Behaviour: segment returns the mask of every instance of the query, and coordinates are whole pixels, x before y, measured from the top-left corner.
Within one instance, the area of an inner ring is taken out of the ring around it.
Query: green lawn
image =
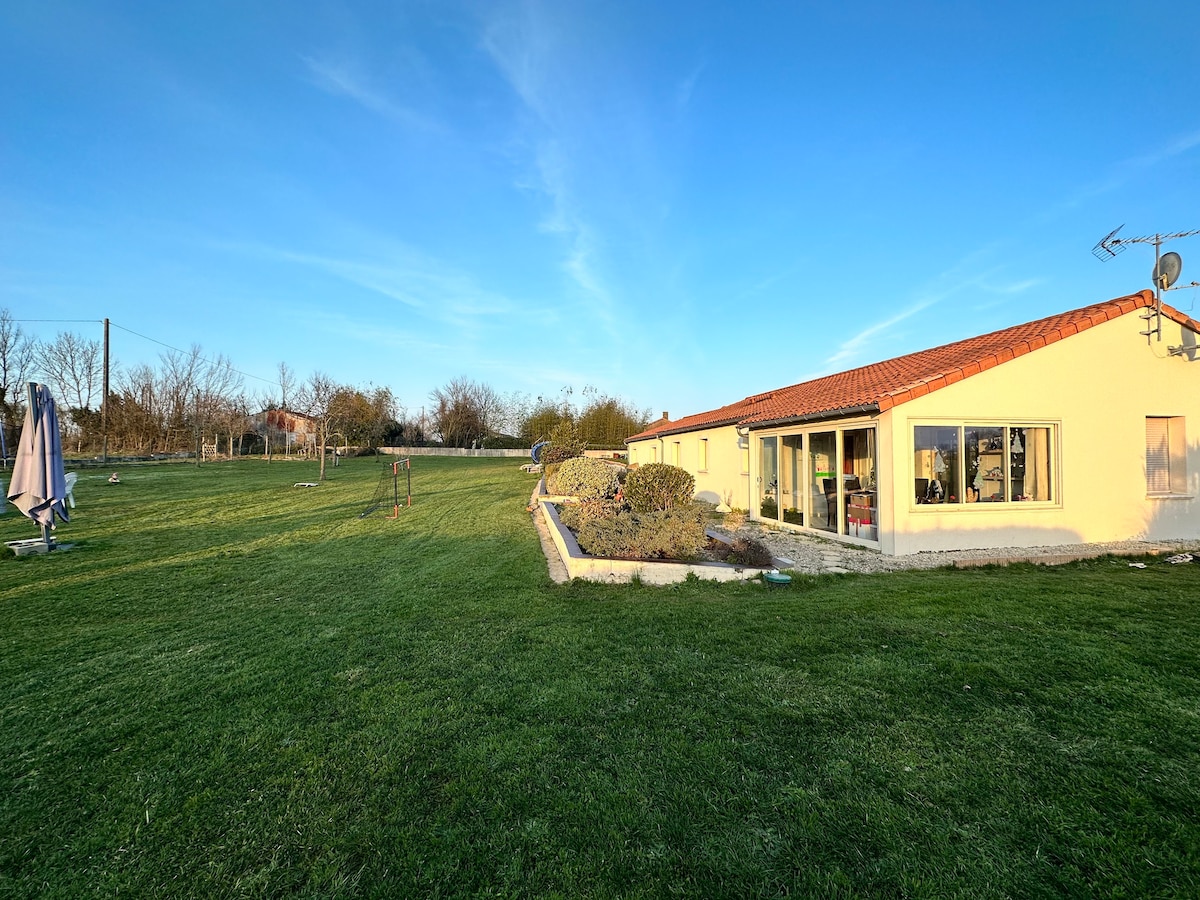
[[[255,461],[122,468],[120,486],[83,472],[74,522],[59,529],[75,550],[0,563],[0,896],[763,897],[1200,897],[1200,566],[1103,559],[1052,569],[1021,567],[798,579],[789,589],[688,583],[671,588],[551,583],[525,506],[533,483],[513,460],[415,459],[413,506],[391,522],[380,512],[360,520],[383,466],[372,460],[350,460],[317,489],[291,486],[315,478],[315,464]],[[0,540],[37,536],[36,529],[14,511],[0,518]]]

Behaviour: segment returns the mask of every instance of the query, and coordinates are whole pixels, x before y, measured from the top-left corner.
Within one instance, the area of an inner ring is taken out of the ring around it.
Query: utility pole
[[[108,459],[108,424],[110,356],[109,331],[109,320],[106,316],[103,320],[103,367],[101,408],[102,430],[102,447],[101,462],[107,464]]]
[[[200,419],[200,394],[197,390],[195,393],[195,419],[194,423],[195,433],[195,464],[198,468],[201,463],[201,458],[202,448],[201,443],[202,439]]]

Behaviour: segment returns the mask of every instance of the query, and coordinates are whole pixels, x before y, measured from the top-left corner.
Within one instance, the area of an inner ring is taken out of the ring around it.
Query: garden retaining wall
[[[539,504],[552,540],[570,577],[609,583],[625,583],[637,579],[646,584],[670,584],[684,581],[690,574],[704,580],[729,581],[753,579],[772,569],[738,566],[716,562],[689,563],[674,561],[610,559],[586,555],[581,549],[574,536],[561,522],[555,505],[564,499],[544,494],[544,482],[539,482],[530,504]],[[720,535],[710,531],[709,535],[718,539],[725,539]]]

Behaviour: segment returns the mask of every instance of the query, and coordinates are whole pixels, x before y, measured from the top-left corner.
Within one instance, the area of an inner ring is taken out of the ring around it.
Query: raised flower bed
[[[583,552],[571,531],[563,524],[558,514],[558,506],[572,498],[546,495],[544,481],[539,484],[530,502],[540,505],[551,539],[570,577],[612,583],[623,583],[636,579],[648,584],[668,584],[680,582],[692,575],[705,580],[730,581],[756,578],[773,568],[734,565],[720,562],[694,561],[612,559],[589,555]],[[708,537],[727,542],[726,536],[709,529]]]

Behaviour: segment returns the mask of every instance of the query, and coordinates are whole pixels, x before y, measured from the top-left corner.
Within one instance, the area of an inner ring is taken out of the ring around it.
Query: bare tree
[[[204,364],[199,346],[194,344],[189,352],[172,351],[160,355],[161,366],[155,380],[155,395],[164,430],[164,440],[167,446],[176,449],[186,448],[196,436],[196,429],[199,425],[199,403],[196,393],[199,380],[199,369]]]
[[[194,394],[196,405],[197,427],[201,432],[210,424],[214,427],[214,444],[216,440],[215,430],[219,428],[230,432],[243,421],[242,407],[237,401],[243,385],[243,377],[223,355],[218,355],[215,360],[210,361],[200,358],[194,370],[196,379]],[[228,450],[232,456],[232,435]],[[193,348],[193,353],[198,353],[199,348]]]
[[[54,341],[40,345],[41,370],[61,405],[67,412],[64,420],[73,424],[77,450],[81,449],[90,432],[99,432],[100,419],[93,406],[100,397],[103,374],[103,358],[102,343],[98,340],[88,340],[70,332],[60,332]]]
[[[94,402],[100,399],[101,385],[103,374],[103,354],[102,343],[98,340],[89,340],[70,332],[60,332],[54,341],[41,346],[41,367],[50,385],[64,406],[70,409],[92,409]]]
[[[433,391],[430,396],[434,403],[433,427],[445,446],[469,447],[496,431],[494,426],[502,420],[503,401],[490,386],[460,377]]]
[[[280,391],[280,409],[289,409],[289,403],[293,401],[297,388],[297,378],[295,373],[286,362],[280,362],[277,369]]]
[[[118,446],[141,453],[152,453],[157,449],[164,449],[165,424],[164,411],[158,395],[160,380],[150,365],[142,364],[121,373],[109,398],[109,426],[110,436]]]
[[[345,389],[335,383],[329,376],[319,372],[314,372],[306,383],[300,387],[296,395],[296,402],[302,412],[311,418],[316,425],[320,463],[319,480],[325,480],[326,456],[329,439],[337,429],[338,395]]]
[[[5,429],[5,445],[10,448],[14,446],[20,418],[23,414],[23,398],[26,384],[32,374],[36,357],[37,343],[33,337],[25,334],[6,308],[0,310],[0,427]]]

